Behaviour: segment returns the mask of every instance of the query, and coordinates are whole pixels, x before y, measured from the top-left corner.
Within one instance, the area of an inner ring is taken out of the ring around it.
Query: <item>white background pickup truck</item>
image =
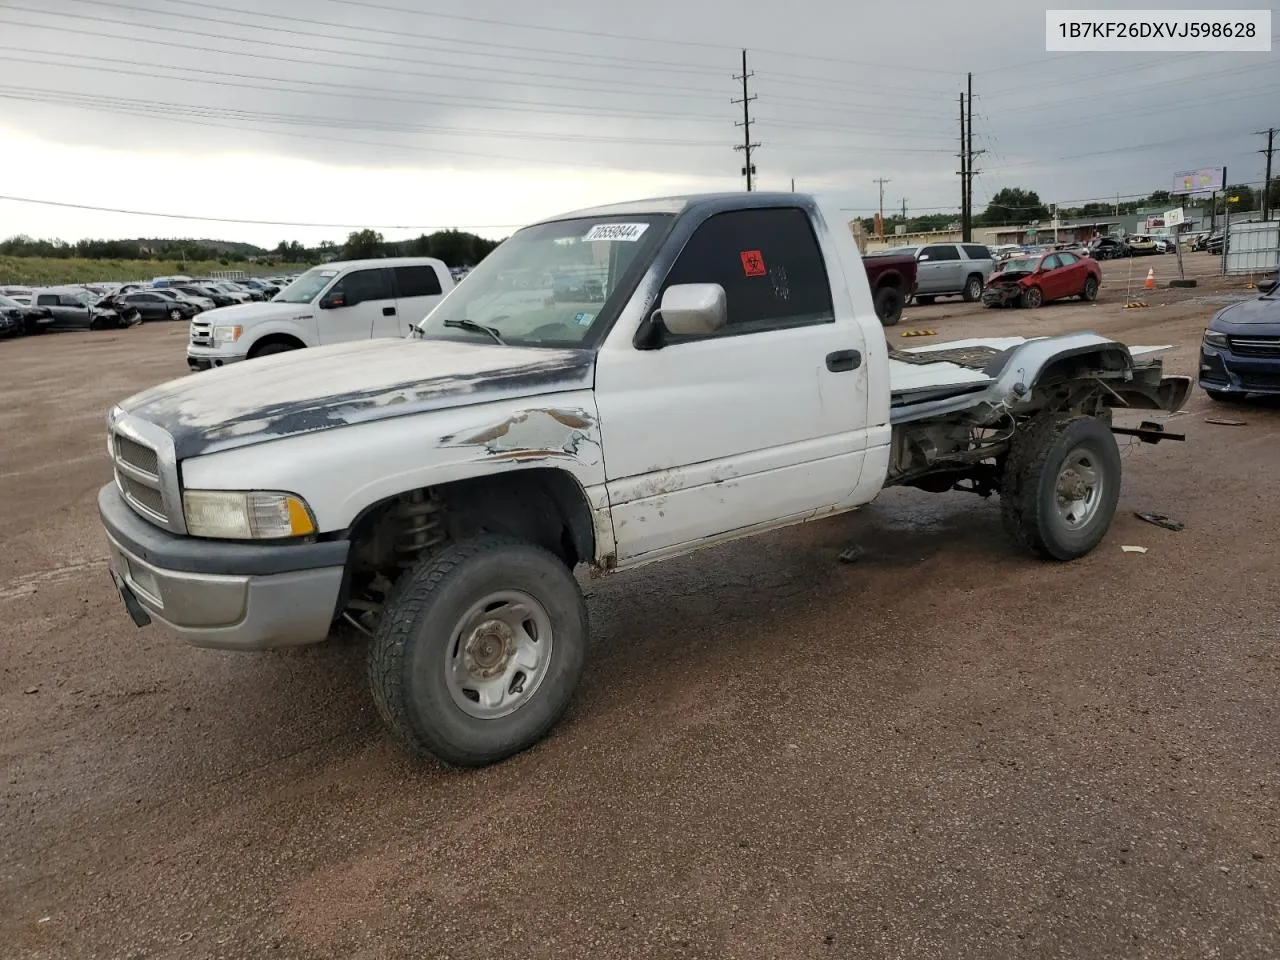
[[[1164,376],[1154,348],[1130,348],[1094,334],[965,341],[903,352],[891,350],[874,311],[863,265],[839,214],[800,194],[737,194],[644,201],[575,213],[530,226],[507,240],[430,314],[413,336],[315,348],[165,383],[121,402],[108,416],[115,479],[98,496],[117,586],[136,623],[158,621],[194,645],[249,650],[322,641],[339,618],[368,634],[372,693],[387,724],[411,752],[472,766],[504,758],[545,736],[566,708],[582,668],[588,616],[573,568],[609,572],[867,504],[887,485],[1000,494],[1004,523],[1016,541],[1043,557],[1068,561],[1093,549],[1112,522],[1122,476],[1110,408],[1177,410],[1186,399],[1189,379]]]

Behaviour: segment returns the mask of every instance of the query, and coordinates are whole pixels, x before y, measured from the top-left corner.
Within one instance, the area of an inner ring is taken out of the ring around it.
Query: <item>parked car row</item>
[[[235,281],[184,277],[161,277],[146,283],[97,283],[43,287],[12,285],[0,286],[0,338],[62,330],[94,330],[127,327],[146,321],[189,321],[205,311],[272,299],[295,278],[247,278]]]

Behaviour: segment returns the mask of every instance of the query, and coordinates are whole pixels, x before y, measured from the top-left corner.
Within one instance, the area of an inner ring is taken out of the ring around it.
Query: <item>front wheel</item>
[[[181,310],[177,309],[169,310],[169,319],[172,321],[179,321],[183,319],[183,314]]]
[[[1082,416],[1056,420],[1043,416],[1022,429],[1015,437],[1005,463],[1001,494],[1002,521],[1007,533],[1021,546],[1050,560],[1069,561],[1091,552],[1106,534],[1116,511],[1122,472],[1118,446],[1108,426],[1097,418]]]
[[[1036,286],[1032,286],[1025,289],[1021,295],[1021,303],[1023,307],[1030,309],[1038,309],[1044,304],[1044,297],[1041,288]]]
[[[983,282],[981,277],[977,275],[969,277],[962,293],[963,300],[967,302],[975,302],[981,297],[983,289]]]
[[[545,736],[565,712],[582,671],[587,633],[587,611],[578,583],[562,561],[541,547],[508,537],[491,535],[470,540],[423,559],[395,586],[371,643],[368,662],[373,698],[386,725],[415,758],[430,755],[459,766],[476,767],[497,762],[531,746]]]
[[[1098,288],[1098,283],[1096,278],[1091,275],[1086,279],[1081,295],[1082,301],[1092,301],[1096,299]]]

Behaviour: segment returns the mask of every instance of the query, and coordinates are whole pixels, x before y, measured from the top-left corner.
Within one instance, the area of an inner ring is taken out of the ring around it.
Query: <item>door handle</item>
[[[395,307],[388,306],[382,309],[382,316],[395,316],[397,311]]]
[[[858,350],[843,350],[830,353],[826,356],[826,368],[832,372],[843,372],[852,371],[858,368],[861,362],[861,356]]]

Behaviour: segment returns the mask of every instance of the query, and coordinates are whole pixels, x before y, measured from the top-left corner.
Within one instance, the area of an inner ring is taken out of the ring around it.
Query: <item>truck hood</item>
[[[1267,296],[1242,301],[1223,308],[1212,319],[1209,325],[1210,329],[1229,332],[1232,327],[1242,325],[1249,326],[1261,324],[1280,326],[1280,298]]]
[[[207,311],[200,319],[219,323],[232,324],[247,322],[261,322],[273,319],[311,319],[314,312],[313,305],[305,303],[283,303],[271,301],[246,302]]]
[[[516,347],[437,340],[392,339],[388,338],[304,349],[259,358],[193,374],[151,388],[122,401],[115,410],[160,426],[170,433],[179,459],[298,434],[452,407],[590,388],[593,382],[594,354],[590,350]]]

